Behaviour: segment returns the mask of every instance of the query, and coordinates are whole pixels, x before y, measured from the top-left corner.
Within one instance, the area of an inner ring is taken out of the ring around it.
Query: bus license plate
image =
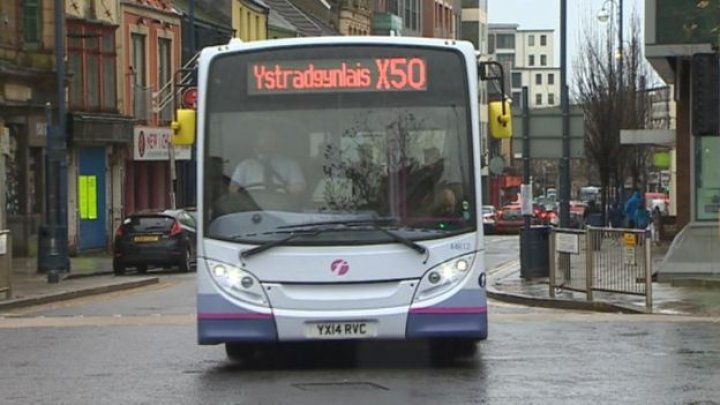
[[[368,337],[372,337],[376,335],[376,326],[374,322],[330,322],[326,323],[311,323],[306,325],[306,335],[311,338],[326,339],[363,338]]]

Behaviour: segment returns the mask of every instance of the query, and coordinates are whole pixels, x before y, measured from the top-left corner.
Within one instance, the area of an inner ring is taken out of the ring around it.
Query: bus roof
[[[221,53],[276,48],[315,45],[346,45],[350,44],[367,45],[395,45],[452,48],[458,49],[475,56],[475,50],[471,42],[462,40],[430,38],[414,37],[379,36],[320,36],[318,37],[308,37],[273,39],[267,40],[244,42],[236,38],[231,39],[228,44],[208,47],[204,48],[201,54],[201,59]]]

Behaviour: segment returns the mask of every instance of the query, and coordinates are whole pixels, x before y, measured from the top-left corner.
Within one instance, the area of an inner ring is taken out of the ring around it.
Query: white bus
[[[203,50],[198,62],[198,110],[179,110],[173,143],[192,144],[197,133],[198,166],[197,327],[200,345],[224,344],[230,359],[243,359],[260,346],[299,341],[392,339],[428,339],[449,355],[474,353],[477,342],[488,337],[480,179],[480,141],[478,111],[478,61],[471,43],[432,39],[388,37],[317,37],[230,44]],[[504,102],[496,119],[509,135]]]

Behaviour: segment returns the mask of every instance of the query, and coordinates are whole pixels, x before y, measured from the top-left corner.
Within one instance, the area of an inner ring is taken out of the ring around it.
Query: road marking
[[[48,317],[14,318],[0,319],[0,329],[54,328],[93,327],[131,326],[183,326],[194,325],[197,318],[195,313],[156,316],[152,315],[96,316],[72,317]],[[489,314],[490,323],[535,322],[588,323],[633,322],[658,323],[711,323],[720,324],[720,317],[709,317],[643,314],[623,314],[591,313],[558,310],[554,312],[505,314],[501,313],[495,314],[491,310]]]
[[[196,320],[196,314],[185,314],[181,315],[165,315],[160,317],[143,315],[141,316],[124,315],[71,317],[44,317],[22,318],[0,319],[0,329],[43,328],[97,327],[100,326],[145,326],[168,325],[188,325],[193,324]]]

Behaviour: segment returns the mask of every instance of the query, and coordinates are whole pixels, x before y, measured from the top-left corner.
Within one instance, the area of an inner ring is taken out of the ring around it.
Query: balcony
[[[147,123],[151,123],[153,109],[152,108],[152,92],[150,87],[135,85],[133,91],[133,114],[135,119],[142,122]]]

